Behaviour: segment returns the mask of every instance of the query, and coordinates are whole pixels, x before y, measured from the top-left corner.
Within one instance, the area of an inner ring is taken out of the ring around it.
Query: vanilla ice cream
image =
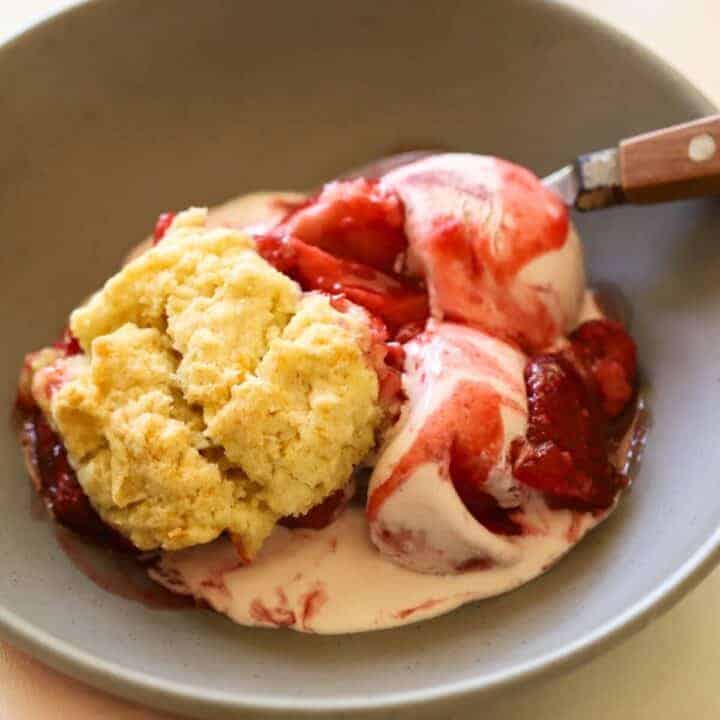
[[[420,572],[455,573],[474,563],[507,565],[517,560],[517,551],[504,536],[488,530],[466,507],[455,488],[453,473],[468,474],[457,458],[462,453],[472,464],[470,482],[502,508],[516,508],[521,504],[520,490],[506,459],[512,440],[525,435],[527,412],[523,374],[526,358],[521,352],[481,331],[457,324],[432,322],[426,331],[407,344],[403,383],[407,398],[406,411],[393,432],[392,439],[380,454],[370,482],[367,513],[371,538],[380,551],[397,562]]]
[[[583,298],[585,283],[581,247],[564,206],[557,196],[545,188],[530,171],[495,157],[457,153],[436,155],[398,168],[382,178],[382,185],[396,191],[403,201],[406,215],[405,226],[409,247],[406,270],[423,276],[427,283],[433,317],[469,324],[514,341],[531,350],[539,350],[551,344],[556,337],[575,326]]]

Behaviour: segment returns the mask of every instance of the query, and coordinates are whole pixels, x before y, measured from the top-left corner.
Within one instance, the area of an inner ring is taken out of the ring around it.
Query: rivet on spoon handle
[[[720,114],[661,130],[650,132],[621,142],[619,148],[619,161],[621,185],[628,201],[636,203],[653,203],[707,195],[720,194]]]
[[[622,203],[653,203],[720,194],[720,114],[636,136],[622,141],[618,147],[592,152],[578,157],[574,163],[558,170],[545,178],[544,183],[558,194],[568,205],[584,211],[598,209]]]

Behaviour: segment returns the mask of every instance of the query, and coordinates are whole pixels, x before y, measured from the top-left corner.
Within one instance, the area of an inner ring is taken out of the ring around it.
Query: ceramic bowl
[[[0,268],[3,349],[1,406],[9,414],[22,354],[53,339],[71,308],[112,272],[127,249],[146,234],[160,210],[212,203],[252,189],[305,188],[384,153],[425,145],[502,155],[545,174],[585,151],[610,145],[624,136],[709,113],[713,107],[677,73],[612,29],[556,3],[527,0],[386,1],[228,2],[224,0],[126,0],[83,4],[30,29],[0,49],[2,169],[0,228],[5,253]],[[4,474],[0,487],[0,627],[4,636],[59,669],[125,697],[203,717],[365,714],[386,717],[440,717],[466,698],[587,657],[642,624],[703,576],[718,552],[720,425],[720,203],[698,201],[652,208],[625,208],[577,217],[593,282],[620,285],[629,304],[654,421],[640,473],[618,511],[550,572],[519,590],[416,626],[361,636],[324,637],[238,627],[208,611],[156,611],[101,590],[74,566],[59,547],[51,523],[38,520],[10,422],[0,436]]]

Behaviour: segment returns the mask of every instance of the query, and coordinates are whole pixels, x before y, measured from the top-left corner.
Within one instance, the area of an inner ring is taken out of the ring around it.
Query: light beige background
[[[554,679],[542,681],[485,703],[479,703],[473,718],[486,717],[495,720],[617,720],[713,720],[720,717],[720,568],[676,608],[621,646],[581,668]],[[620,27],[663,56],[720,106],[720,66],[717,43],[720,26],[720,0],[569,0],[571,4],[585,9]],[[61,715],[72,720],[173,720],[167,716],[115,699],[62,676],[7,645],[0,644],[0,720],[54,720]],[[66,4],[68,0],[26,0],[0,3],[0,38],[10,34],[30,21]]]

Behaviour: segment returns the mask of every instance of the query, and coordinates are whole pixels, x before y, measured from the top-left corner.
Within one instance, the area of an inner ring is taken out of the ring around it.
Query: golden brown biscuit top
[[[51,420],[63,438],[81,484],[101,516],[143,549],[176,549],[211,540],[226,530],[238,536],[248,556],[253,556],[280,516],[303,514],[347,481],[354,467],[372,449],[380,417],[377,375],[366,360],[371,341],[369,320],[361,309],[339,312],[324,295],[303,293],[297,284],[271,267],[255,251],[252,238],[235,229],[205,227],[206,211],[193,209],[180,214],[161,243],[122,268],[88,303],[71,314],[71,328],[87,354],[77,359],[49,404]]]

